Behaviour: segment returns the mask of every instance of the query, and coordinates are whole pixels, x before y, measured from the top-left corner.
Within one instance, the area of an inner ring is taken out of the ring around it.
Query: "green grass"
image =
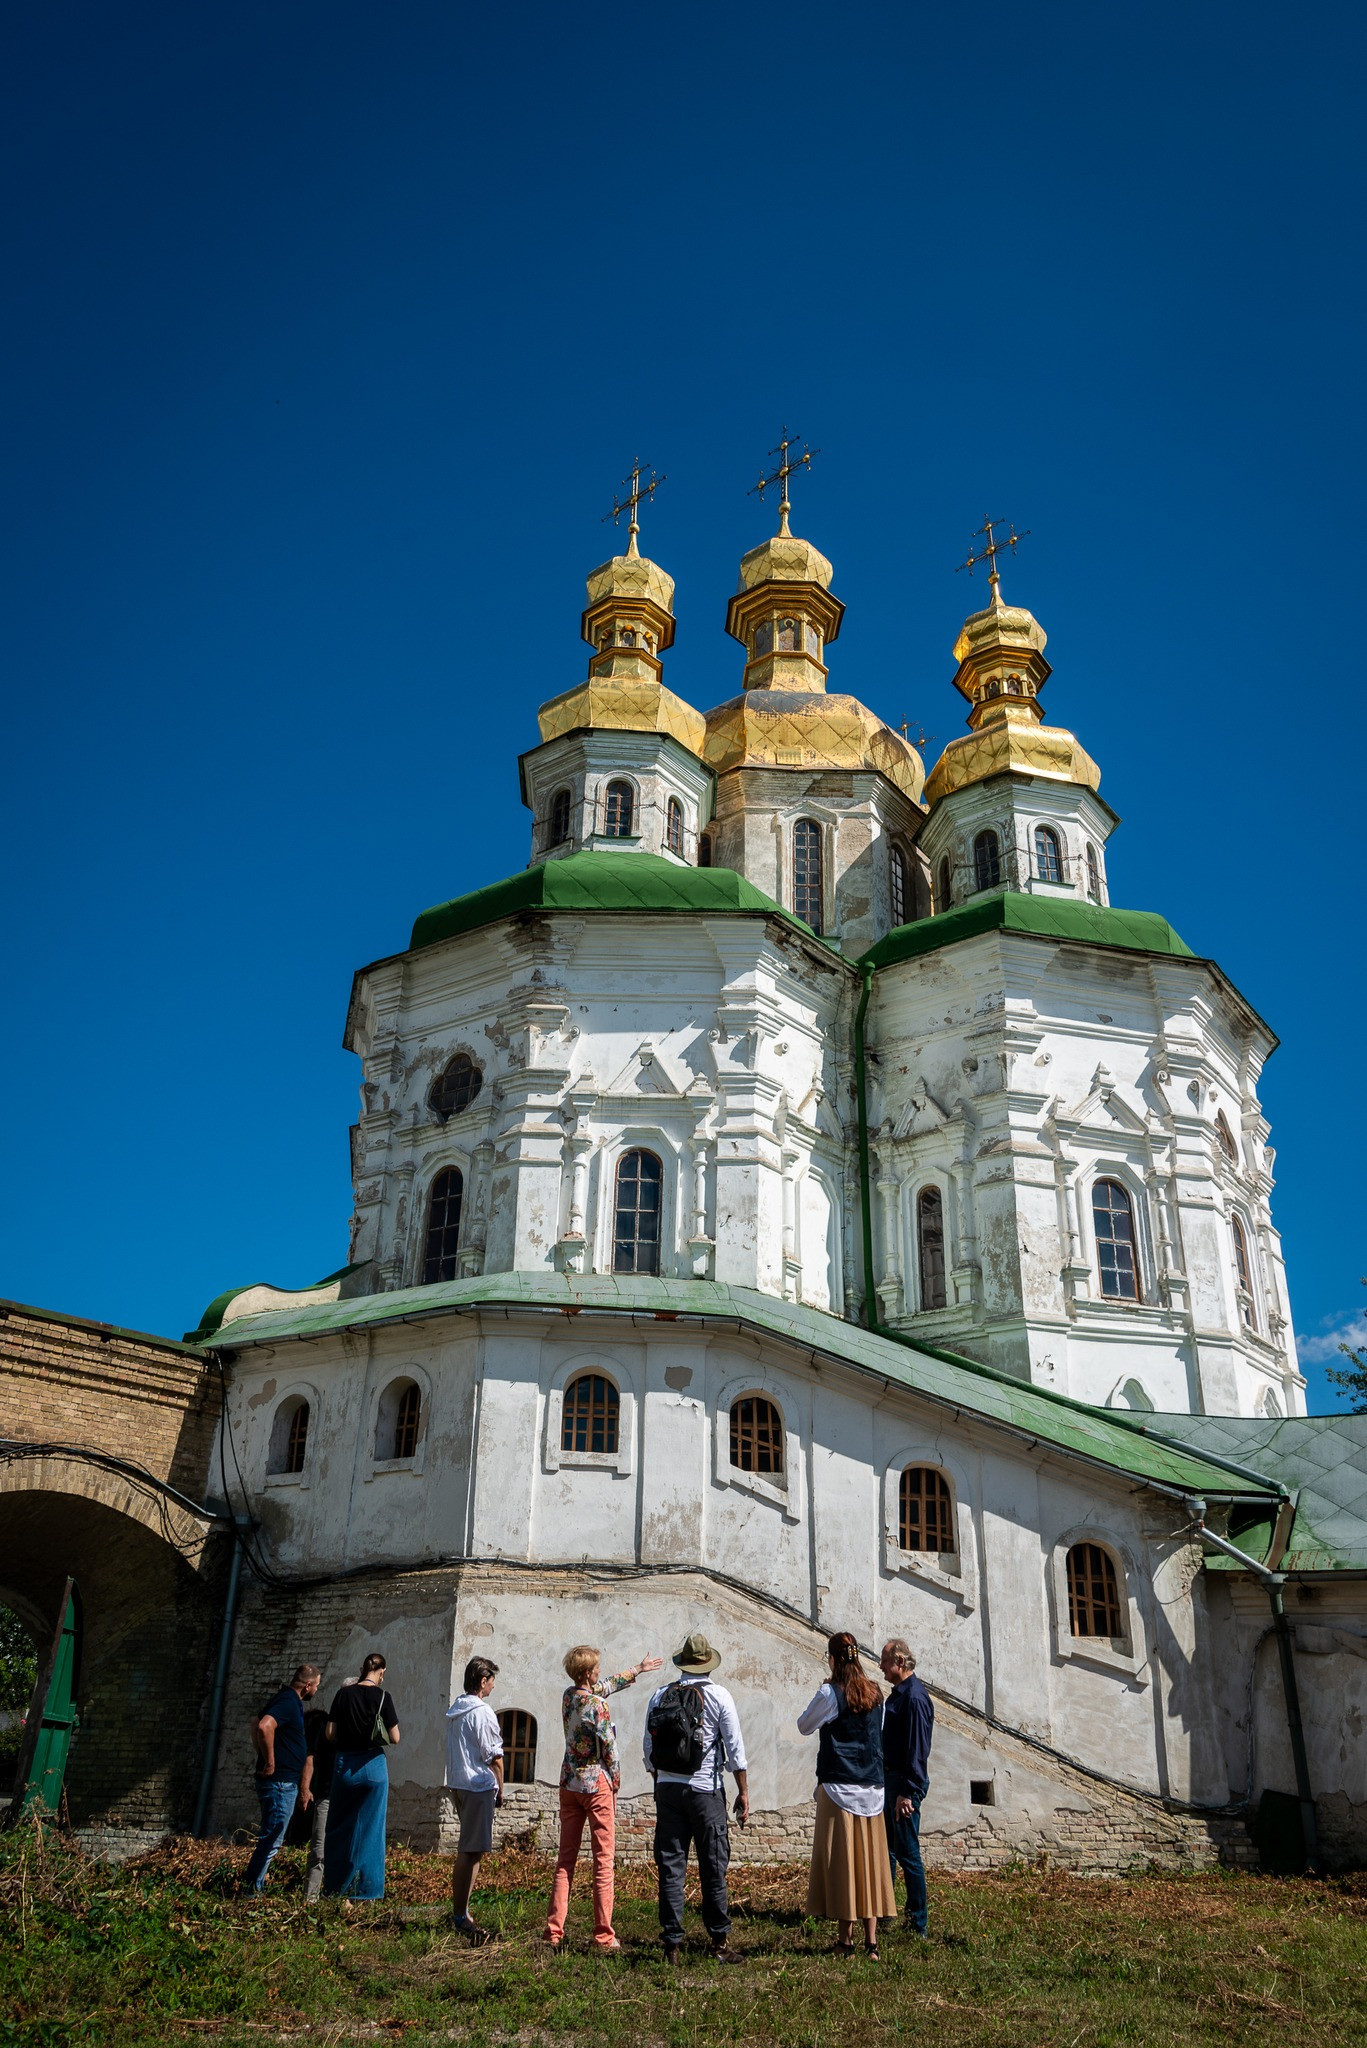
[[[568,1953],[552,1958],[541,1939],[550,1862],[514,1847],[487,1860],[475,1905],[498,1939],[475,1952],[443,1925],[450,1863],[392,1850],[389,1899],[377,1907],[306,1906],[301,1897],[302,1851],[284,1854],[264,1901],[235,1895],[246,1851],[181,1841],[118,1871],[85,1859],[51,1833],[25,1827],[0,1840],[0,2048],[65,2048],[74,2042],[121,2048],[147,2043],[395,2040],[557,2043],[569,2035],[645,2048],[760,2041],[773,2048],[906,2040],[946,2048],[1107,2048],[1107,2044],[1254,2044],[1290,2048],[1367,2043],[1367,1879],[1281,1880],[1234,1874],[1094,1881],[1033,1870],[931,1879],[932,1941],[920,1945],[887,1928],[881,1966],[830,1957],[831,1927],[806,1919],[802,1871],[735,1869],[733,1937],[747,1964],[723,1971],[709,1961],[701,1932],[682,1972],[660,1963],[651,1870],[619,1868],[617,1926],[625,1952],[611,1961],[590,1953],[587,1866],[578,1873]]]

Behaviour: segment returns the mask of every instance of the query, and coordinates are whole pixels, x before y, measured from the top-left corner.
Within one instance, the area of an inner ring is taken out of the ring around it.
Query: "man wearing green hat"
[[[685,1876],[690,1843],[696,1848],[702,1894],[702,1913],[715,1961],[726,1963],[742,1960],[729,1943],[730,1919],[726,1875],[729,1862],[729,1828],[722,1774],[729,1769],[736,1778],[735,1815],[743,1827],[749,1812],[747,1765],[739,1720],[733,1698],[710,1677],[722,1660],[704,1634],[694,1632],[672,1658],[681,1676],[655,1692],[647,1708],[643,1749],[645,1763],[655,1780],[656,1819],[654,1854],[658,1872],[659,1915],[666,1963],[681,1962]]]

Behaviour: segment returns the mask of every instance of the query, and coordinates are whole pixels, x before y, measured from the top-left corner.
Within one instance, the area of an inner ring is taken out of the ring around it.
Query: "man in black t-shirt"
[[[268,1869],[283,1841],[297,1798],[306,1810],[310,1802],[313,1760],[308,1751],[303,1704],[318,1692],[322,1676],[318,1666],[303,1664],[296,1671],[290,1682],[271,1697],[252,1723],[251,1737],[258,1759],[255,1781],[261,1813],[261,1831],[243,1879],[244,1888],[262,1892]]]

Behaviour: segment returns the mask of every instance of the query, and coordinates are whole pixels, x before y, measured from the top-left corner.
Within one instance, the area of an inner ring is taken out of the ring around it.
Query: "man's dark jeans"
[[[255,1781],[261,1812],[261,1828],[257,1843],[243,1878],[243,1886],[259,1891],[263,1889],[268,1869],[284,1840],[298,1795],[298,1782],[281,1778],[258,1776]]]
[[[729,1834],[725,1794],[721,1790],[703,1793],[679,1783],[656,1783],[656,1820],[653,1855],[658,1869],[659,1915],[664,1945],[668,1948],[682,1945],[685,1877],[690,1843],[696,1848],[701,1885],[703,1922],[713,1945],[725,1942],[731,1928],[726,1874],[729,1862]]]
[[[928,1786],[919,1791],[905,1785],[899,1789],[889,1786],[885,1794],[884,1817],[894,1888],[900,1864],[906,1887],[906,1919],[916,1933],[926,1934],[928,1921],[926,1881],[919,1840],[920,1810]],[[897,1818],[896,1807],[899,1797],[910,1798],[914,1809],[909,1817]]]

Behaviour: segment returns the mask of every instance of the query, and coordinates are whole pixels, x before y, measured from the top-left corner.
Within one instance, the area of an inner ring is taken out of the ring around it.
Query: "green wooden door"
[[[18,1764],[12,1813],[15,1817],[35,1811],[56,1815],[60,1808],[69,1754],[79,1717],[74,1698],[79,1664],[81,1617],[80,1597],[74,1581],[67,1578],[57,1630],[41,1667],[28,1715]]]

